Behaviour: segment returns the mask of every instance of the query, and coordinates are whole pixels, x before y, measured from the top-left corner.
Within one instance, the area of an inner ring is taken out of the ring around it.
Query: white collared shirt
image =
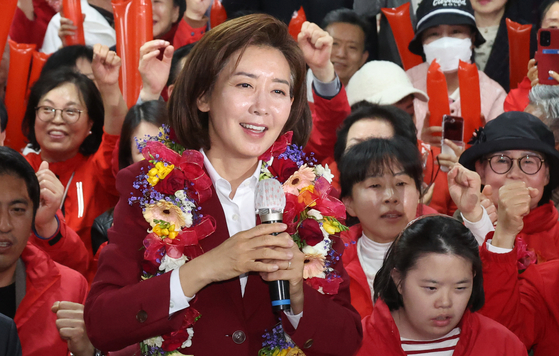
[[[256,169],[253,174],[241,183],[237,189],[233,198],[230,198],[231,190],[231,184],[219,175],[207,157],[203,149],[200,150],[204,157],[204,165],[213,184],[224,213],[230,237],[240,232],[248,230],[256,226],[256,217],[254,199],[256,187],[259,180],[261,165],[261,161],[258,162]],[[183,292],[179,277],[179,271],[177,269],[172,272],[170,285],[171,291],[171,298],[169,310],[170,315],[178,311],[189,307],[189,303],[194,297],[186,297]],[[295,315],[286,311],[287,317],[296,329],[303,313]],[[242,296],[244,296],[248,275],[244,274],[239,276]]]

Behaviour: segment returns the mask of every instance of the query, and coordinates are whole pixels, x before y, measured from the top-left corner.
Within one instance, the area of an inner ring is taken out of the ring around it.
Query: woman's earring
[[[93,134],[92,133],[91,129],[88,134],[89,135]]]

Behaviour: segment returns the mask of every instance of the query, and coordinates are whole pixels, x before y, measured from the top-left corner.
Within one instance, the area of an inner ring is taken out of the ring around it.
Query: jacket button
[[[246,336],[244,332],[240,330],[236,331],[235,331],[232,336],[233,341],[237,344],[241,344],[246,340]]]
[[[310,348],[313,344],[313,339],[310,339],[306,341],[304,345],[305,350],[306,349]]]
[[[141,310],[137,313],[136,318],[139,321],[137,322],[144,323],[147,319],[148,317],[147,312],[143,311],[145,310]]]

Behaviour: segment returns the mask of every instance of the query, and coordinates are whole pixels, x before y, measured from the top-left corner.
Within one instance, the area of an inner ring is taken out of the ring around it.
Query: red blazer
[[[18,330],[24,356],[42,356],[47,355],[60,356],[69,354],[66,341],[61,339],[55,323],[57,319],[51,308],[55,301],[68,301],[83,304],[86,297],[88,286],[84,277],[77,272],[52,261],[48,255],[30,243],[28,243],[21,256],[26,268],[26,293],[16,311],[14,319]]]
[[[142,167],[147,167],[147,162],[142,161],[120,171],[117,178],[117,188],[122,196],[114,211],[114,225],[109,231],[109,244],[102,250],[96,275],[85,306],[85,321],[90,339],[95,346],[106,351],[117,350],[151,337],[168,333],[180,327],[185,310],[177,312],[169,317],[170,285],[170,272],[139,283],[143,256],[142,242],[149,226],[142,216],[140,206],[128,204],[128,198],[133,190],[132,184]],[[241,297],[239,278],[211,284],[199,291],[196,300],[190,303],[203,315],[194,326],[194,334],[191,347],[184,350],[186,354],[205,355],[256,355],[262,344],[264,331],[273,327],[277,322],[277,318],[272,312],[267,284],[256,274],[250,273],[244,297]],[[304,315],[295,331],[286,317],[282,317],[284,328],[296,344],[302,348],[307,356],[318,355],[351,355],[358,349],[361,339],[361,328],[359,315],[350,304],[349,279],[341,263],[334,265],[344,280],[337,295],[333,297],[324,296],[305,284]],[[217,229],[212,235],[200,241],[203,250],[208,251],[217,246],[229,237],[225,218],[215,190],[211,198],[202,205],[202,214],[210,214],[216,219]],[[234,343],[231,335],[240,329],[246,336],[246,340],[240,344]],[[339,252],[343,251],[343,244],[340,240],[336,247]]]
[[[487,251],[485,242],[480,249],[480,254],[483,264],[484,285],[486,304],[480,312],[506,326],[517,335],[527,348],[533,348],[535,356],[556,355],[559,347],[559,259],[539,264],[529,266],[523,273],[519,274],[517,264],[517,249],[505,254],[498,254]],[[492,237],[491,233],[488,238]]]
[[[515,335],[500,324],[477,313],[471,313],[468,309],[464,314],[460,323],[461,331],[460,337],[452,356],[482,355],[501,356],[526,356],[527,352],[525,347]],[[374,312],[363,320],[364,337],[362,346],[357,355],[362,356],[370,356],[374,355],[385,356],[407,356],[401,347],[400,334],[388,307],[380,298],[375,305]]]

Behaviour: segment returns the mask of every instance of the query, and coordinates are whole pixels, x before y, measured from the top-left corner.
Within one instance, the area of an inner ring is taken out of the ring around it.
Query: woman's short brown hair
[[[209,113],[198,110],[197,99],[206,94],[210,94],[220,73],[227,64],[233,54],[240,50],[239,60],[248,46],[268,46],[279,50],[285,57],[290,67],[292,78],[290,93],[293,100],[289,117],[281,133],[293,131],[293,143],[302,146],[306,145],[312,126],[312,119],[307,101],[306,84],[306,66],[303,54],[296,42],[289,34],[285,24],[271,16],[263,14],[252,14],[228,21],[216,27],[204,35],[187,58],[185,65],[179,76],[168,104],[170,125],[175,131],[177,137],[181,144],[190,149],[210,149],[211,144],[208,131]]]

